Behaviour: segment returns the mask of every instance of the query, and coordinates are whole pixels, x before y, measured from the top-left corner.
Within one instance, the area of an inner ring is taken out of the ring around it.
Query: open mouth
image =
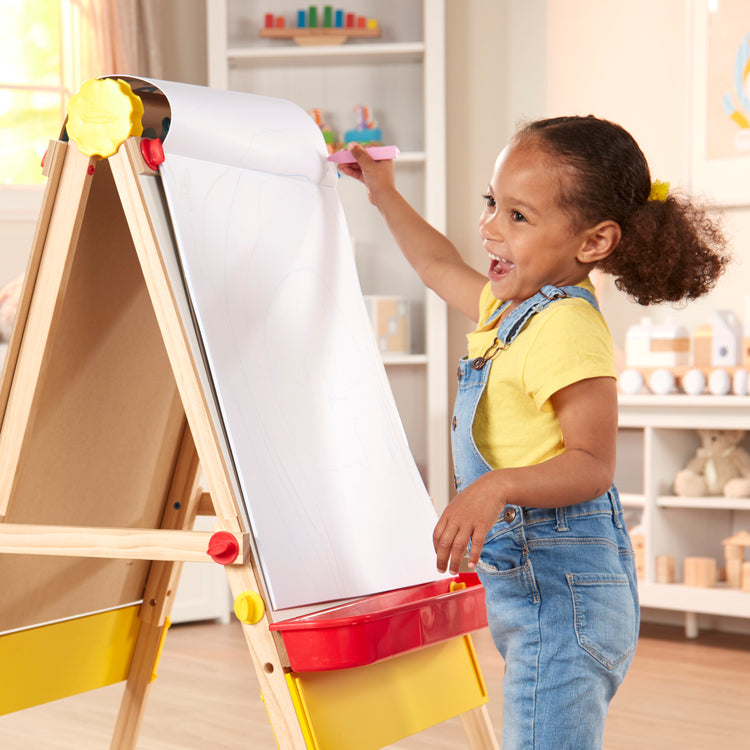
[[[503,277],[509,273],[515,268],[515,264],[508,260],[490,253],[489,255],[490,261],[489,273],[491,277],[496,278]]]

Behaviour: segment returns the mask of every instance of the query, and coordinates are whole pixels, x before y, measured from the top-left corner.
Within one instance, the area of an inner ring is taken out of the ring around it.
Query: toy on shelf
[[[307,112],[314,120],[322,132],[327,149],[329,154],[333,154],[337,149],[339,145],[336,140],[333,130],[324,121],[322,117],[322,113],[320,109],[315,108]]]
[[[370,117],[370,111],[368,107],[359,105],[353,109],[357,113],[358,121],[355,128],[345,131],[343,140],[346,144],[357,143],[365,147],[370,157],[376,160],[391,160],[397,158],[400,152],[396,146],[390,145],[382,145],[382,131]],[[349,164],[355,161],[348,149],[341,149],[329,157],[329,161],[340,164]]]
[[[717,582],[717,563],[716,559],[707,557],[685,557],[683,561],[683,581],[685,585],[703,588],[713,588]]]
[[[655,556],[655,583],[675,583],[675,556],[663,554]]]
[[[352,142],[356,142],[368,146],[378,146],[382,145],[382,132],[375,122],[370,119],[370,111],[368,107],[363,105],[359,105],[353,108],[357,116],[357,125],[352,129],[345,131],[344,137],[344,141],[347,145]]]
[[[296,18],[296,26],[287,26],[285,17],[266,12],[264,19],[264,26],[259,32],[260,38],[281,39],[291,39],[299,45],[339,45],[351,38],[378,38],[381,33],[377,20],[339,9],[334,10],[332,5],[324,5],[320,14],[318,7],[312,5],[306,10],[298,10]]]
[[[688,331],[682,326],[669,323],[663,324],[654,324],[650,318],[644,316],[639,324],[631,326],[627,329],[625,348],[627,362],[629,367],[639,368],[670,367],[688,365],[690,358],[690,340]]]
[[[643,580],[645,577],[645,538],[643,533],[638,533],[634,530],[630,532],[631,543],[633,548],[636,567],[636,572],[638,580]]]
[[[744,328],[731,310],[717,310],[713,313],[712,324],[699,326],[691,339],[685,327],[669,323],[657,325],[647,318],[627,330],[625,350],[627,368],[620,374],[619,385],[622,394],[638,394],[646,388],[652,393],[660,395],[682,392],[691,395],[701,395],[707,391],[714,395],[748,396],[750,364],[750,294],[746,298],[748,320]]]
[[[682,497],[723,496],[734,498],[750,497],[750,453],[739,445],[745,433],[741,430],[718,430],[702,429],[697,431],[701,441],[701,446],[685,468],[677,473],[674,483],[675,494]]]
[[[409,302],[406,298],[377,295],[365,295],[364,298],[367,309],[376,337],[379,350],[383,353],[396,354],[408,354],[410,350],[410,319]]]
[[[750,562],[745,562],[745,552],[750,546],[750,531],[741,531],[723,541],[727,582],[728,587],[750,592]]]

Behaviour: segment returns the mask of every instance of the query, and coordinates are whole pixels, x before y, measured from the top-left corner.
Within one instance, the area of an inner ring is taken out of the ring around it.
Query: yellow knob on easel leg
[[[238,595],[234,603],[234,611],[238,619],[245,624],[255,624],[263,618],[265,611],[264,602],[258,593],[251,591],[246,591]]]

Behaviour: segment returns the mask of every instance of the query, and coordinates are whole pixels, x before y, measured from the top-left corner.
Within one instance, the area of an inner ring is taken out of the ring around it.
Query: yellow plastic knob
[[[265,611],[264,602],[258,593],[251,591],[246,591],[237,596],[234,605],[234,611],[238,619],[245,624],[255,624],[263,618]]]
[[[144,113],[143,102],[132,90],[128,83],[119,79],[104,78],[87,80],[68,103],[68,118],[66,127],[69,137],[77,144],[80,151],[85,155],[106,158],[116,153],[121,143],[131,136],[139,136],[143,133],[142,118]]]

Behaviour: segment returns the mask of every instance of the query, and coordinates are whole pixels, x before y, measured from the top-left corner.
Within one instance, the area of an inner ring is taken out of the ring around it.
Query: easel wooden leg
[[[184,332],[184,324],[169,274],[177,269],[168,270],[150,215],[144,185],[137,176],[143,171],[143,161],[136,139],[128,139],[118,153],[110,157],[109,161],[164,340],[186,414],[193,432],[220,529],[235,532],[246,532],[238,517],[239,510],[234,498],[235,491],[216,431],[216,426],[194,363],[191,341]],[[268,618],[264,616],[257,624],[243,626],[279,748],[286,750],[303,750],[307,748],[286,681],[278,647],[268,628]],[[235,597],[244,591],[261,592],[251,564],[225,566],[229,583]],[[117,750],[126,750],[129,746],[123,745]]]
[[[464,731],[465,732],[470,750],[499,750],[499,746],[490,720],[486,705],[483,705],[461,714],[461,720]]]
[[[140,614],[141,624],[124,694],[110,748],[114,750],[135,750],[138,735],[145,711],[147,698],[169,624],[167,619],[174,599],[182,563],[172,562],[153,562],[144,588],[144,599]],[[192,528],[196,517],[201,493],[197,485],[199,470],[198,457],[190,430],[186,426],[177,459],[161,528],[171,529]]]
[[[280,641],[276,643],[270,631],[268,618],[264,615],[256,624],[243,624],[243,630],[261,688],[263,698],[279,750],[307,750],[308,746],[303,734],[294,704],[287,683],[281,657],[283,646]],[[258,583],[251,565],[236,566],[230,565],[226,570],[229,583],[235,599],[244,591],[259,591]]]
[[[135,750],[139,731],[143,719],[148,695],[154,675],[153,671],[157,663],[168,624],[157,626],[144,622],[141,626],[124,694],[110,748],[114,750]]]

